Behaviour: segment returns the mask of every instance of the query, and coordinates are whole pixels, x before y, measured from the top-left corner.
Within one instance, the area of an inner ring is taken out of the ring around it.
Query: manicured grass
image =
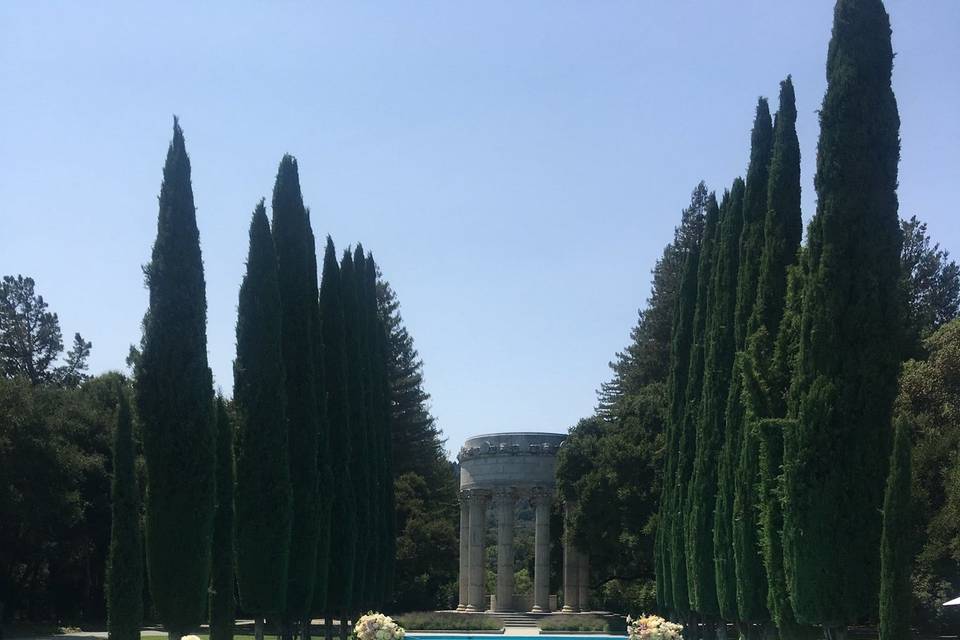
[[[472,631],[491,630],[498,630],[502,628],[502,623],[492,616],[481,614],[441,612],[411,612],[392,616],[406,631],[417,630],[423,631],[430,630]]]
[[[545,632],[550,631],[566,631],[612,633],[624,633],[625,625],[616,624],[618,618],[579,614],[579,615],[554,614],[541,618],[538,622],[540,629]]]

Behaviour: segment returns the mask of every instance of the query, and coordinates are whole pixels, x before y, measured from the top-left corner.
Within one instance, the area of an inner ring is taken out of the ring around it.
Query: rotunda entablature
[[[567,434],[536,432],[508,432],[478,435],[468,438],[458,455],[461,471],[460,490],[493,489],[499,487],[513,487],[523,492],[536,487],[552,489],[555,482],[556,455]]]

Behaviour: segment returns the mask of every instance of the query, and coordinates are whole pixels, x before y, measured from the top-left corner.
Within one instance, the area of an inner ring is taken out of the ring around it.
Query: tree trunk
[[[255,619],[254,634],[255,640],[264,640],[264,622],[263,618],[258,615]]]
[[[348,615],[344,610],[340,615],[340,640],[346,640],[347,638]]]
[[[823,630],[826,640],[847,640],[847,629],[845,625],[840,625],[838,626],[824,626]]]
[[[311,640],[311,623],[312,621],[309,614],[302,623],[301,634],[301,640]]]
[[[178,632],[168,631],[168,640],[181,640],[183,636],[183,634]]]
[[[327,612],[324,617],[325,631],[325,640],[333,640],[333,622],[331,613]]]
[[[715,636],[717,640],[727,640],[727,627],[726,622],[721,620],[717,623]]]

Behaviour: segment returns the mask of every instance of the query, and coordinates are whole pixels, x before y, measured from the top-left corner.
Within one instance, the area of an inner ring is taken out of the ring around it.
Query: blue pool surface
[[[525,640],[626,640],[627,636],[623,635],[589,634],[537,635],[488,634],[478,634],[474,635],[468,634],[436,634],[425,632],[414,631],[405,634],[405,638],[412,640],[494,640],[498,639]]]

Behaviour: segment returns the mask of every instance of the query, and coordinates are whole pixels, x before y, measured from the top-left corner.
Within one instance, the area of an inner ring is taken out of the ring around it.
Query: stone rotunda
[[[529,499],[535,509],[535,544],[532,613],[547,613],[556,607],[556,598],[549,595],[550,547],[550,517],[555,490],[556,456],[566,434],[530,432],[482,434],[469,438],[459,452],[460,478],[459,611],[475,612],[487,610],[488,602],[484,592],[485,560],[485,539],[488,505],[494,505],[497,527],[497,555],[496,592],[490,608],[497,612],[525,610],[529,605],[514,594],[514,515],[518,500]],[[587,605],[589,567],[586,555],[564,544],[563,612],[577,612]]]

